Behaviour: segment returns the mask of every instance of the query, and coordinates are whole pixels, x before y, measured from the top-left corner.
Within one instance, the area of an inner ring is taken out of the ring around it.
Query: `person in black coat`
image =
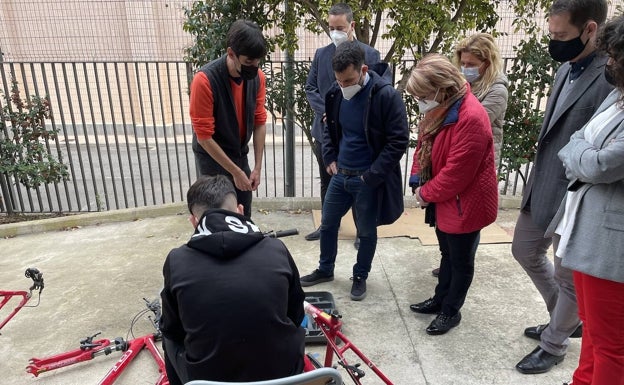
[[[394,222],[403,212],[403,188],[399,161],[407,149],[409,138],[406,110],[401,96],[381,73],[388,74],[388,66],[384,62],[370,68],[364,62],[364,52],[357,42],[345,42],[337,47],[332,63],[337,82],[327,93],[325,101],[327,118],[323,141],[323,159],[327,172],[332,176],[323,206],[321,230],[321,248],[319,268],[312,273],[301,278],[302,286],[309,286],[324,282],[332,281],[337,249],[337,237],[341,218],[353,205],[360,242],[356,263],[353,268],[352,300],[363,300],[366,295],[366,282],[375,252],[377,240],[377,226]]]
[[[162,292],[162,317],[160,321],[168,376],[171,384],[181,384],[193,380],[208,380],[230,382],[243,382],[267,380],[291,376],[302,372],[304,365],[304,329],[300,326],[304,316],[303,302],[305,297],[299,281],[299,273],[290,253],[281,241],[266,237],[250,219],[242,215],[242,205],[237,205],[236,192],[232,183],[226,176],[219,175],[212,177],[202,177],[192,185],[187,194],[188,207],[191,212],[190,221],[196,229],[188,243],[171,251],[167,257],[163,267],[164,285]]]

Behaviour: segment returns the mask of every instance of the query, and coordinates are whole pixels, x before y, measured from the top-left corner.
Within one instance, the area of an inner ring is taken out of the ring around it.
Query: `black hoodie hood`
[[[187,246],[217,258],[226,259],[230,259],[239,255],[246,250],[264,239],[264,235],[254,223],[249,218],[234,212],[222,209],[210,209],[203,214],[193,235],[187,244]]]

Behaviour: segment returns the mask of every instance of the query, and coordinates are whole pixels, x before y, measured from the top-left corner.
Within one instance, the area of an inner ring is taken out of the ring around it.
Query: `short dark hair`
[[[358,42],[354,40],[355,41],[347,41],[341,44],[337,47],[332,60],[332,67],[335,72],[342,72],[352,65],[358,70],[363,66],[365,59],[365,55],[364,50],[360,47]]]
[[[236,196],[236,191],[233,184],[229,178],[223,175],[217,175],[215,176],[201,176],[189,189],[187,193],[187,202],[190,213],[197,216],[201,216],[206,210],[213,208],[222,208],[229,194]]]
[[[549,15],[559,15],[563,13],[569,13],[570,17],[570,23],[575,26],[580,30],[582,30],[586,23],[591,20],[595,21],[599,26],[605,23],[607,17],[608,7],[606,0],[555,0],[549,10]]]
[[[608,65],[608,70],[615,80],[615,85],[623,94],[619,101],[624,104],[624,15],[620,15],[607,22],[599,31],[597,38],[597,45],[598,49],[608,54],[612,59],[612,64]]]
[[[349,23],[353,21],[353,12],[351,8],[348,4],[344,3],[337,3],[331,7],[329,11],[329,15],[339,16],[340,15],[345,15],[347,20]]]
[[[266,41],[262,33],[262,31],[256,23],[248,20],[236,20],[230,27],[227,34],[227,46],[231,48],[235,53],[237,55],[244,55],[252,59],[257,59],[265,57],[267,52],[266,45]]]

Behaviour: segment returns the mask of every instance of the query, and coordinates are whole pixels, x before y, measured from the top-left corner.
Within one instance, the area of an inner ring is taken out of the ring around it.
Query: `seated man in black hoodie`
[[[219,175],[212,177],[202,177],[191,186],[187,194],[187,201],[195,231],[188,243],[171,251],[167,257],[163,267],[164,287],[161,294],[163,315],[160,321],[169,379],[172,385],[194,380],[206,380],[236,382],[268,380],[302,373],[304,365],[304,329],[300,327],[304,314],[303,306],[304,294],[300,285],[298,271],[290,253],[281,241],[265,237],[251,220],[243,215],[243,205],[238,205],[234,187],[227,177]]]

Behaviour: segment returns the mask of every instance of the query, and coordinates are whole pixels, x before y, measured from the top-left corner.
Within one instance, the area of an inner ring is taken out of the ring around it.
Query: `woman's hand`
[[[414,194],[416,196],[417,204],[422,207],[424,207],[428,206],[429,202],[425,201],[422,197],[420,193],[421,187],[417,187]]]

